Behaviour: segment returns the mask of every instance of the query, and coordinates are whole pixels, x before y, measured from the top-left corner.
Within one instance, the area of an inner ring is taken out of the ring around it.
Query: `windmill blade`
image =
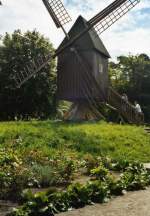
[[[56,50],[54,55],[53,56],[49,56],[49,54],[42,62],[42,64],[39,64],[40,60],[36,59],[35,61],[33,60],[19,75],[15,76],[16,83],[18,87],[19,87],[37,73],[44,67],[45,67],[52,58],[54,58],[60,54],[66,49],[71,46],[80,38],[87,32],[91,30],[94,27],[96,27],[98,33],[100,34],[104,31],[121,17],[131,9],[138,3],[141,1],[139,0],[116,0],[112,3],[102,11],[95,16],[90,20],[89,21],[87,27],[73,38],[69,40],[68,41],[64,46],[57,50]],[[63,25],[70,21],[71,19],[60,0],[42,0],[49,12],[58,28],[61,27],[63,30]]]
[[[23,70],[16,74],[15,74],[13,78],[15,81],[17,89],[18,88],[19,88],[27,81],[31,78],[35,76],[36,76],[37,73],[48,64],[50,60],[54,58],[54,56],[48,55],[47,56],[43,55],[37,55],[39,56],[35,59],[32,59],[26,66],[26,67],[22,69]]]
[[[141,1],[139,0],[116,0],[112,3],[102,11],[95,16],[90,20],[86,23],[88,24],[87,27],[73,38],[68,41],[65,46],[56,51],[56,55],[58,55],[67,48],[71,46],[86,33],[92,29],[92,28],[96,26],[98,27],[102,23],[103,26],[103,20],[106,20],[107,17],[110,21],[109,23],[108,20],[106,25],[105,25],[103,30],[99,32],[103,32],[105,30],[115,22],[121,17],[121,14],[124,15],[126,13],[131,9],[137,4]],[[112,21],[109,17],[112,13],[113,15],[116,10],[117,12],[117,14],[115,14],[115,19],[114,19],[112,23]],[[119,10],[123,11],[124,8],[124,13],[122,14],[122,12],[119,16],[118,13],[121,11]],[[118,12],[117,10],[118,8]],[[121,7],[122,6],[124,7]],[[101,26],[100,27],[101,29]]]
[[[139,0],[116,0],[105,9],[98,14],[90,20],[88,21],[89,25],[94,27],[98,35],[99,35],[107,29],[124,15],[134,7],[141,1]]]
[[[62,0],[42,0],[49,13],[53,20],[57,28],[63,27],[63,25],[64,25],[71,21],[71,18],[65,8],[62,2],[60,1]]]

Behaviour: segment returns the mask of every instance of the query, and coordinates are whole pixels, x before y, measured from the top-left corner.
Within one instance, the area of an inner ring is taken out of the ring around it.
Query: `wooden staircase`
[[[142,113],[137,113],[134,107],[131,103],[127,102],[123,99],[122,99],[121,95],[116,92],[115,90],[110,87],[109,90],[108,100],[108,104],[109,104],[116,109],[119,114],[129,123],[136,124],[143,124],[144,122],[144,114]]]

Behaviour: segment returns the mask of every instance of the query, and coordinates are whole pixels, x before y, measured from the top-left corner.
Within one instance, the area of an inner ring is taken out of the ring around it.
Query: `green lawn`
[[[77,155],[75,156],[80,157],[87,153],[98,156],[107,156],[111,158],[115,161],[122,159],[134,160],[138,160],[142,162],[150,162],[150,135],[146,134],[143,127],[124,125],[110,124],[103,122],[97,123],[93,123],[75,124],[47,121],[33,121],[29,122],[0,122],[0,151],[5,149],[6,151],[12,149],[13,151],[17,151],[20,156],[24,157],[29,156],[32,152],[37,152],[37,157],[46,157],[51,158],[58,153],[71,154]]]

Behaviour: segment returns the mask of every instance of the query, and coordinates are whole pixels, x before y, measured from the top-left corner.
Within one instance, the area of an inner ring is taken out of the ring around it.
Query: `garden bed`
[[[34,193],[38,191],[43,191],[44,195],[46,193],[44,188],[59,188],[59,192],[65,190],[70,184],[81,185],[81,187],[88,187],[89,181],[94,182],[91,176],[91,170],[98,167],[101,163],[107,169],[114,179],[118,180],[119,174],[113,171],[112,170],[112,166],[116,165],[116,169],[123,173],[125,167],[134,162],[135,158],[140,162],[149,162],[150,154],[150,136],[145,132],[143,127],[130,126],[128,125],[124,126],[105,123],[106,122],[97,123],[71,124],[61,123],[57,123],[49,121],[42,122],[38,121],[24,122],[10,122],[0,123],[0,184],[1,188],[0,193],[0,199],[9,200],[20,203],[24,202],[21,192],[28,188]],[[54,192],[56,190],[50,190]]]

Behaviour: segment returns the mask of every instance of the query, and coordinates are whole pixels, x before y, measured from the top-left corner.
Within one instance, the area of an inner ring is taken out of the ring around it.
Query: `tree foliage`
[[[121,56],[117,58],[117,63],[111,62],[110,63],[109,68],[109,72],[111,83],[114,88],[121,93],[126,93],[128,96],[130,101],[132,101],[136,100],[141,104],[146,117],[146,121],[150,121],[150,69],[150,59],[148,55],[144,54],[133,56],[134,55],[125,56]]]
[[[0,53],[0,119],[12,119],[16,116],[20,116],[24,117],[28,115],[28,116],[45,117],[50,116],[55,110],[55,101],[56,83],[56,79],[55,60],[53,60],[43,69],[39,73],[36,77],[34,77],[27,82],[19,89],[14,89],[10,88],[14,85],[14,81],[11,77],[22,70],[31,59],[36,58],[40,54],[46,55],[54,52],[53,47],[49,40],[45,38],[36,31],[28,31],[21,36],[21,31],[17,29],[12,35],[7,33],[5,35],[1,40]]]

